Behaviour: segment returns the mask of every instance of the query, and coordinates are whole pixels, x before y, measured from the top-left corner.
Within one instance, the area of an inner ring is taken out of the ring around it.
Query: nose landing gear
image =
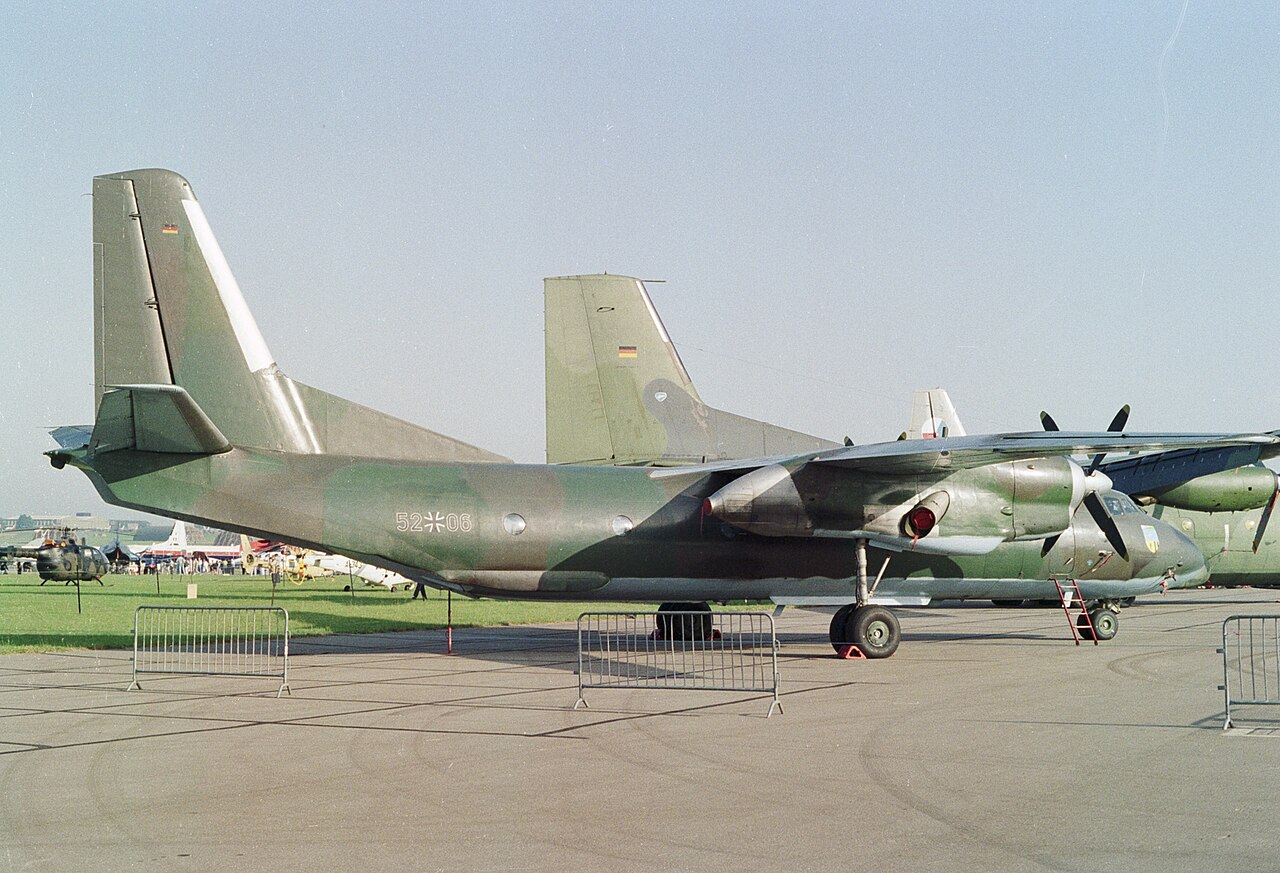
[[[1106,641],[1115,637],[1118,632],[1119,614],[1111,608],[1103,606],[1097,606],[1086,614],[1082,613],[1076,618],[1076,628],[1083,639],[1094,641]]]

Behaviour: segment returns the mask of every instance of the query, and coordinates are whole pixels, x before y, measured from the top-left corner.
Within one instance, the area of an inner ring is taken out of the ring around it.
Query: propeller
[[[1262,513],[1256,531],[1252,546],[1253,553],[1257,553],[1261,544],[1264,533],[1273,512],[1280,497],[1280,479],[1278,479],[1271,498]]]
[[[1111,481],[1097,471],[1106,453],[1099,453],[1094,455],[1085,471],[1086,476],[1094,481],[1085,496],[1083,502],[1094,521],[1099,527],[1114,550],[1123,559],[1128,559],[1128,551],[1116,522],[1107,511],[1097,492],[1111,488]],[[1127,424],[1131,409],[1126,403],[1115,415],[1107,428],[1108,433],[1121,432]],[[1058,432],[1061,428],[1047,411],[1041,411],[1040,418],[1043,427],[1046,432]],[[1057,537],[1051,537],[1046,539],[1042,549],[1042,556],[1048,553],[1057,542]]]
[[[1130,406],[1126,403],[1115,415],[1106,430],[1109,433],[1121,432],[1127,424],[1130,414]],[[1048,432],[1057,432],[1061,430],[1057,423],[1047,411],[1041,411],[1040,418],[1043,429]],[[1086,474],[1091,474],[1096,471],[1107,453],[1099,453],[1094,455],[1089,465],[1085,470]]]

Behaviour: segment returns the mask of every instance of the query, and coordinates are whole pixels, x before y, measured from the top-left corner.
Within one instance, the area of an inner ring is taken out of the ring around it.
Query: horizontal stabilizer
[[[80,425],[76,426],[61,426],[50,431],[52,437],[62,449],[77,449],[85,447],[89,444],[93,428],[91,425]]]
[[[90,445],[91,450],[100,453],[128,449],[145,452],[181,454],[214,454],[230,451],[231,443],[182,387],[175,385],[123,385],[109,386],[101,401]]]

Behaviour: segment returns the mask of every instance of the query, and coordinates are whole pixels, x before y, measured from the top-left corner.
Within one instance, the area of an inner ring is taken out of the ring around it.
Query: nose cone
[[[1143,526],[1151,528],[1155,534],[1143,533],[1147,549],[1143,566],[1143,575],[1168,575],[1168,588],[1195,588],[1208,581],[1209,573],[1204,556],[1194,543],[1174,527],[1157,519],[1143,520]],[[1153,552],[1151,545],[1153,538],[1158,539],[1157,546]]]

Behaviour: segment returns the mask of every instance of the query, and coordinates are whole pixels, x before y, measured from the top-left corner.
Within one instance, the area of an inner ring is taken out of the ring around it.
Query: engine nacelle
[[[812,534],[814,525],[808,514],[790,471],[781,465],[771,464],[754,470],[734,480],[707,498],[703,508],[704,514],[721,520],[741,529],[769,536],[804,536]]]
[[[1141,503],[1158,503],[1180,509],[1205,512],[1250,510],[1265,506],[1271,499],[1277,487],[1277,474],[1266,466],[1252,465],[1201,476],[1172,487],[1141,495]]]
[[[1060,534],[1069,527],[1076,510],[1088,494],[1104,492],[1113,487],[1110,478],[1099,472],[1086,475],[1080,465],[1066,457],[1052,457],[1007,463],[998,467],[998,477],[1003,481],[1011,499],[1000,511],[1011,519],[1011,540],[1036,540]]]
[[[917,476],[896,476],[803,465],[793,470],[779,463],[757,468],[727,483],[704,501],[703,513],[749,532],[767,536],[865,537],[889,546],[959,554],[982,554],[1004,541],[1042,539],[1067,530],[1075,511],[1088,493],[1110,489],[1111,481],[1103,474],[1086,475],[1078,464],[1060,456],[965,469],[933,480],[932,487]]]

